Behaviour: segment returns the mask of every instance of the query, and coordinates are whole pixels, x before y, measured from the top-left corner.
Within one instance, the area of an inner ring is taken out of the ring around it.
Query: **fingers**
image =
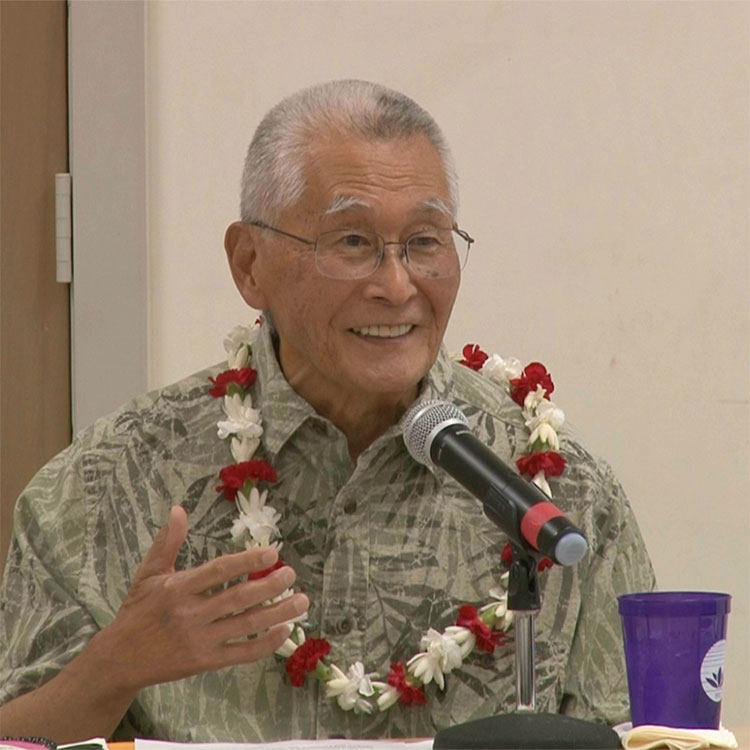
[[[176,559],[180,548],[187,538],[188,528],[187,514],[181,506],[173,506],[170,511],[167,527],[167,532],[164,544],[163,559],[165,563],[169,565],[169,572],[174,572]]]
[[[290,621],[307,611],[309,604],[308,597],[300,592],[289,596],[276,603],[261,607],[255,607],[214,622],[211,627],[213,637],[229,646],[226,642],[262,633],[267,630],[276,626]]]
[[[179,549],[186,539],[188,526],[186,513],[181,506],[173,506],[170,510],[168,521],[159,531],[143,561],[136,572],[134,582],[147,578],[154,575],[170,573],[174,572],[176,559]]]
[[[238,553],[226,554],[209,561],[196,568],[178,573],[173,584],[189,594],[199,594],[221,586],[229,581],[242,577],[247,577],[249,573],[262,571],[272,566],[278,558],[278,552],[273,548],[255,548]]]
[[[281,646],[290,631],[286,624],[307,610],[309,602],[305,594],[293,594],[290,590],[296,575],[290,567],[284,566],[261,578],[251,581],[247,580],[249,574],[266,570],[277,562],[278,554],[275,548],[255,548],[234,554],[223,555],[192,569],[174,571],[177,555],[187,536],[187,515],[180,506],[171,508],[167,523],[160,529],[137,571],[133,584],[114,621],[108,628],[115,642],[126,643],[134,657],[121,664],[119,680],[123,683],[137,688],[168,681],[233,664],[247,663],[268,656]],[[174,649],[175,642],[182,644],[179,652]],[[267,603],[282,596],[278,602]]]
[[[218,619],[249,608],[278,597],[291,587],[296,577],[294,570],[288,566],[284,566],[263,578],[255,581],[249,581],[238,583],[204,600],[204,607],[211,612],[212,619]]]
[[[190,593],[197,594],[220,586],[234,579],[246,576],[250,573],[262,571],[276,563],[278,554],[275,548],[254,548],[240,553],[223,555],[194,569],[177,573],[169,584]],[[175,573],[175,562],[180,548],[187,538],[188,525],[185,510],[180,506],[173,506],[170,511],[168,521],[159,531],[136,573],[134,584],[155,575]]]
[[[290,627],[287,623],[274,626],[262,635],[249,640],[225,645],[222,654],[222,666],[251,663],[270,656],[284,643],[290,632]]]

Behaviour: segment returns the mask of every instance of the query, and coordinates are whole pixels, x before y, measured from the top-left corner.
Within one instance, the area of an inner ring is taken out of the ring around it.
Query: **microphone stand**
[[[538,583],[537,560],[530,551],[512,542],[513,562],[510,569],[508,593],[508,609],[514,613],[516,686],[516,712],[492,716],[440,730],[435,736],[433,750],[614,750],[622,747],[618,735],[609,727],[559,714],[537,713],[535,709],[535,619],[541,607],[541,598]]]
[[[536,561],[528,554],[513,543],[513,562],[510,569],[508,595],[508,609],[514,613],[515,638],[516,699],[518,713],[535,712],[535,619],[541,607]]]

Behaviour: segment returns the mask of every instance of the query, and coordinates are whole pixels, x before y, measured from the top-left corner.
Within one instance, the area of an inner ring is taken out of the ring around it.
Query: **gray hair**
[[[432,116],[407,96],[378,84],[356,80],[338,80],[306,88],[282,100],[267,113],[256,130],[247,152],[242,179],[240,211],[243,222],[258,220],[269,222],[277,220],[281,211],[297,202],[302,196],[306,187],[304,176],[305,161],[312,141],[323,133],[352,136],[368,140],[388,140],[423,135],[434,145],[442,162],[449,188],[450,212],[454,217],[458,206],[458,182],[452,156],[445,137]]]

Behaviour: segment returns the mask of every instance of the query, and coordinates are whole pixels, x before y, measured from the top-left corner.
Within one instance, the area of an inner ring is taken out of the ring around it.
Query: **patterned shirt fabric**
[[[277,469],[278,481],[269,492],[269,503],[281,513],[282,557],[297,573],[296,589],[307,593],[311,602],[306,633],[331,641],[330,661],[345,670],[357,660],[383,677],[393,661],[403,661],[419,651],[419,640],[430,626],[440,631],[455,622],[461,604],[485,605],[505,568],[500,559],[507,536],[484,516],[480,503],[445,473],[416,464],[404,447],[401,425],[394,425],[352,463],[344,435],[291,389],[278,366],[269,325],[264,325],[252,359],[259,376],[251,389],[254,405],[262,410],[264,433],[258,453]],[[237,549],[229,534],[237,509],[216,492],[219,469],[233,461],[227,444],[216,436],[222,400],[210,397],[208,377],[224,368],[216,367],[139,398],[82,432],[71,446],[41,469],[17,502],[13,539],[2,588],[0,631],[0,704],[46,682],[82,649],[95,632],[113,620],[140,563],[173,504],[183,504],[191,526],[176,567],[191,567]],[[432,736],[441,727],[515,709],[514,647],[512,638],[492,654],[475,651],[447,678],[444,692],[429,684],[427,706],[396,706],[372,715],[344,712],[311,675],[303,688],[291,687],[279,656],[141,690],[114,738],[156,737],[180,741],[269,741],[295,738]],[[563,475],[550,481],[554,500],[585,533],[590,547],[582,562],[571,568],[554,567],[541,574],[542,608],[536,620],[536,708],[614,724],[627,718],[627,689],[616,595],[654,587],[653,571],[629,503],[608,466],[592,457],[566,433],[560,447],[569,464]],[[497,384],[450,360],[444,349],[421,385],[420,397],[451,401],[463,411],[476,434],[510,465],[527,450],[528,431],[519,408]]]

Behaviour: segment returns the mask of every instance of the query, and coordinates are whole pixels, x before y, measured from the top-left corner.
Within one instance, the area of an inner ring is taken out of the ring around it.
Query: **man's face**
[[[256,251],[252,271],[254,287],[246,299],[252,306],[269,309],[280,338],[280,358],[283,371],[293,388],[314,405],[334,407],[356,400],[361,403],[384,401],[408,403],[416,396],[416,386],[435,361],[459,286],[460,278],[428,279],[412,275],[396,246],[388,246],[379,268],[367,278],[348,280],[326,278],[317,271],[312,247],[270,231],[252,227]],[[390,141],[326,140],[312,148],[306,171],[308,188],[303,198],[274,224],[277,228],[313,240],[320,232],[348,228],[376,231],[388,242],[403,241],[416,232],[431,227],[450,228],[453,222],[448,214],[434,207],[437,202],[449,206],[448,187],[438,154],[426,137]]]

